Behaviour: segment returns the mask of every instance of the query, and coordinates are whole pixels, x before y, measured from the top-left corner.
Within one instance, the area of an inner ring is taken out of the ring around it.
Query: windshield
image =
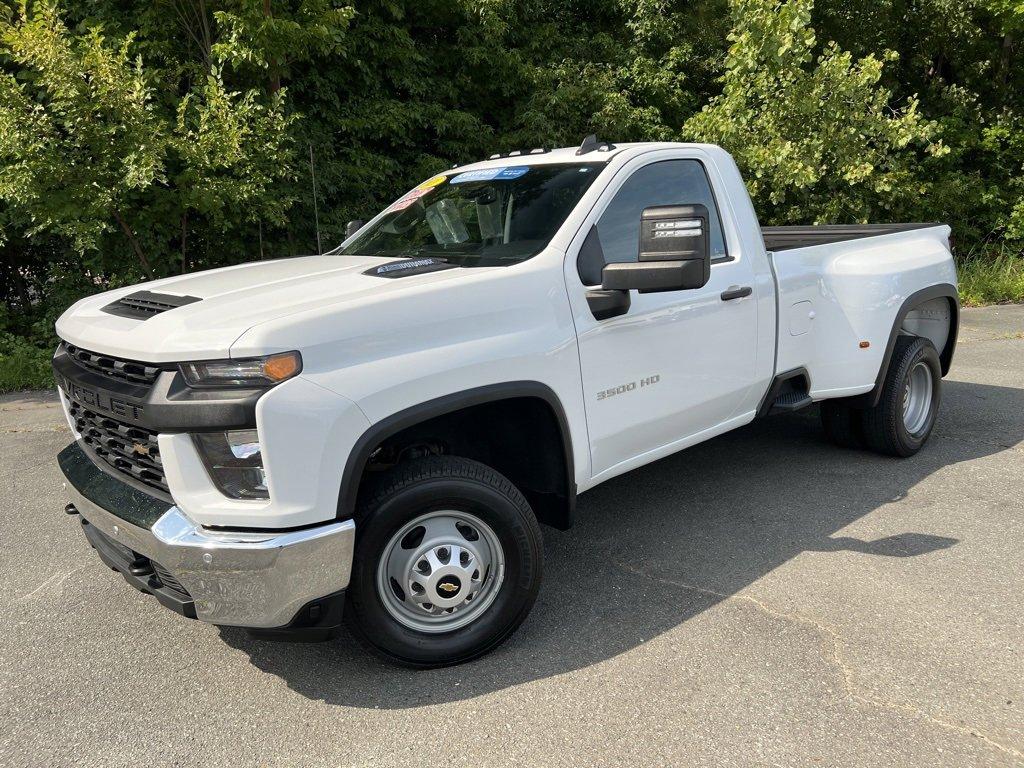
[[[391,205],[379,220],[360,231],[352,241],[335,252],[340,254],[391,257],[434,256],[465,267],[506,265],[523,261],[537,254],[543,249],[599,173],[604,163],[567,163],[526,166],[508,166],[436,176],[420,185]]]

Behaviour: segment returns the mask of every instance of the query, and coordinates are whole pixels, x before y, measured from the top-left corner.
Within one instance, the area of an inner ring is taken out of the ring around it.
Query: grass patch
[[[972,253],[957,260],[959,290],[961,301],[964,306],[979,306],[989,304],[1024,302],[1024,252],[1003,248],[992,250],[978,254]]]
[[[0,393],[26,389],[49,389],[55,386],[53,372],[51,368],[52,351],[42,349],[10,335],[0,333]]]

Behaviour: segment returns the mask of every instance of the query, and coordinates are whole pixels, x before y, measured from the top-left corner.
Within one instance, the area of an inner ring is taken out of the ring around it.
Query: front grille
[[[68,410],[77,430],[81,435],[82,441],[93,454],[112,468],[150,487],[169,493],[162,465],[156,433],[140,427],[124,423],[89,409],[78,402],[69,398]]]
[[[161,372],[160,367],[139,362],[121,359],[84,350],[70,344],[65,343],[64,348],[69,357],[77,364],[88,371],[112,378],[139,384],[152,384]]]

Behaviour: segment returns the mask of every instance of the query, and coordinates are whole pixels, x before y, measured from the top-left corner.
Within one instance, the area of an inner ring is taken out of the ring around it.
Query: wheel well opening
[[[901,323],[900,333],[927,338],[939,352],[943,376],[948,372],[951,361],[952,350],[958,325],[957,308],[954,300],[946,296],[939,296],[920,303],[909,310]]]
[[[550,404],[538,397],[516,397],[477,404],[436,416],[404,428],[380,441],[370,452],[359,481],[360,494],[364,491],[373,475],[403,462],[432,455],[451,455],[472,459],[488,465],[505,476],[524,494],[541,522],[563,530],[571,525],[575,491],[575,484],[570,478],[571,460],[561,424]]]

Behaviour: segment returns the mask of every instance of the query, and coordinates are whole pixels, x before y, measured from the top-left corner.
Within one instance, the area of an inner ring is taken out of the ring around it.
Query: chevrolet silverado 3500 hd
[[[838,443],[898,456],[914,455],[930,435],[956,341],[959,307],[947,226],[918,224],[761,228],[731,155],[716,146],[666,143],[610,144],[589,137],[579,149],[528,150],[453,169],[420,184],[324,255],[259,262],[168,278],[83,299],[61,316],[53,367],[74,441],[58,455],[71,504],[98,555],[132,584],[181,614],[215,624],[246,627],[265,636],[314,640],[332,637],[343,616],[358,637],[387,658],[416,667],[474,659],[507,638],[528,614],[540,587],[543,556],[539,523],[569,528],[577,495],[611,478],[769,414],[819,403],[825,432]]]

